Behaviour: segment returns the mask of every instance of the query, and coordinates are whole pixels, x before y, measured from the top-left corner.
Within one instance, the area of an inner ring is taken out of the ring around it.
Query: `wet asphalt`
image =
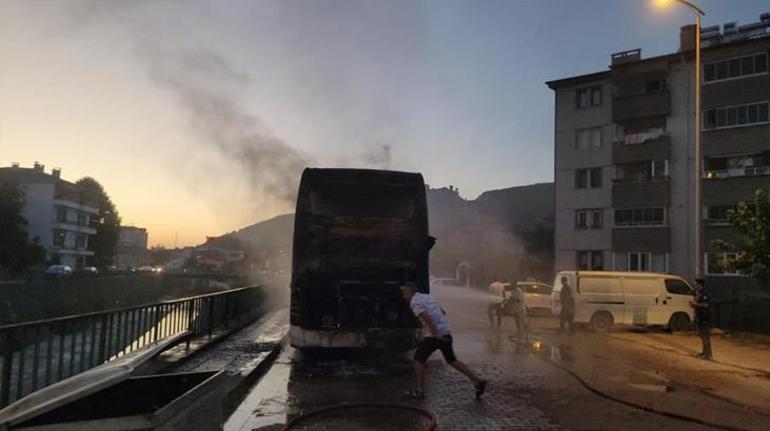
[[[280,430],[287,421],[296,421],[295,429],[401,429],[425,429],[426,421],[417,408],[436,416],[440,430],[579,429],[681,430],[720,429],[696,422],[719,424],[738,429],[765,429],[767,416],[746,406],[705,391],[697,384],[672,371],[679,368],[697,372],[700,362],[690,363],[691,354],[655,339],[671,335],[656,331],[640,334],[625,330],[608,334],[578,333],[574,335],[559,334],[551,317],[535,317],[530,320],[530,333],[526,342],[515,342],[512,322],[506,320],[502,328],[490,328],[485,309],[492,297],[471,289],[446,288],[432,292],[447,311],[452,328],[458,357],[490,381],[488,392],[480,403],[474,399],[472,385],[459,373],[445,364],[437,352],[429,362],[426,400],[413,400],[402,394],[412,386],[410,355],[349,351],[307,355],[286,346],[270,370],[250,391],[226,422],[224,430]],[[672,361],[667,354],[644,345],[679,351],[683,358]],[[368,404],[364,407],[339,409],[350,404]],[[644,337],[643,343],[633,337]]]

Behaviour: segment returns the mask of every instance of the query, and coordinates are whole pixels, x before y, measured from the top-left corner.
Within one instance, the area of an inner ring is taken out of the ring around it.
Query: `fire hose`
[[[305,425],[310,421],[318,418],[324,415],[345,410],[364,409],[383,409],[408,411],[416,414],[424,419],[428,422],[424,430],[427,431],[435,431],[437,428],[437,420],[436,416],[424,409],[417,407],[399,404],[389,403],[345,403],[318,409],[296,417],[287,422],[282,429],[284,431],[289,431],[297,427]]]
[[[584,387],[593,393],[602,397],[622,404],[637,409],[671,418],[730,431],[745,431],[744,429],[732,427],[727,425],[717,424],[703,420],[665,411],[659,410],[617,397],[603,391],[592,385],[575,372],[568,368],[549,359],[536,355],[538,358],[566,372],[572,376]]]

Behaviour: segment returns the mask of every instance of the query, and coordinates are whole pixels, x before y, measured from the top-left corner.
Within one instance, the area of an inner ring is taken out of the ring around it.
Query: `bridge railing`
[[[214,331],[244,323],[256,317],[259,312],[263,293],[257,285],[204,295],[151,304],[10,325],[0,326],[0,408],[37,390],[172,336],[189,330],[191,336],[200,335],[211,336]]]

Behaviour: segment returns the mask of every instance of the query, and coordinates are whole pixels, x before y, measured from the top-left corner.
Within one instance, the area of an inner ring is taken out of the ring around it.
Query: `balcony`
[[[619,164],[649,160],[666,160],[670,158],[671,138],[667,135],[661,135],[655,138],[645,140],[639,143],[628,144],[629,139],[613,142],[612,147],[612,160],[613,164]]]
[[[95,235],[97,232],[96,228],[88,225],[81,225],[74,221],[63,221],[53,220],[51,224],[51,229],[58,229],[92,235]]]
[[[703,200],[706,205],[733,205],[737,202],[745,201],[749,202],[753,201],[756,190],[761,189],[767,190],[770,181],[767,176],[732,176],[724,179],[707,179],[702,182]]]
[[[612,232],[612,248],[616,251],[630,251],[643,250],[658,253],[670,251],[670,229],[667,225],[658,227],[616,228]]]
[[[722,179],[740,177],[770,175],[770,166],[754,166],[748,167],[713,170],[706,170],[704,177],[705,180]]]
[[[613,98],[613,122],[622,122],[638,118],[657,116],[669,115],[670,111],[670,93],[667,91],[656,92],[629,96],[621,96]]]
[[[670,200],[670,182],[665,178],[657,181],[635,182],[624,182],[614,181],[612,188],[612,207],[624,207],[631,208],[636,207],[669,206]]]

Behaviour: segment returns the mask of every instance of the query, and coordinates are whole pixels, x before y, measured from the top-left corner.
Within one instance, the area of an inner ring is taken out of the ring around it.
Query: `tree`
[[[728,259],[726,263],[739,272],[749,275],[757,279],[767,289],[770,278],[770,200],[764,190],[760,189],[755,192],[753,205],[749,205],[744,202],[739,203],[736,208],[728,211],[727,218],[733,230],[738,234],[739,240],[733,244],[723,240],[714,241],[715,245],[722,251],[736,251],[736,257]]]
[[[0,268],[9,273],[16,274],[30,266],[38,263],[42,263],[45,258],[45,250],[39,245],[29,243],[26,230],[27,220],[22,216],[21,212],[24,205],[24,193],[16,183],[9,181],[0,181]]]
[[[98,215],[92,218],[92,224],[96,229],[96,234],[89,239],[89,250],[93,251],[94,255],[91,260],[92,264],[102,270],[107,269],[112,263],[117,249],[121,219],[115,206],[99,182],[90,177],[84,177],[76,182],[79,189],[81,202],[96,206],[99,210]]]

